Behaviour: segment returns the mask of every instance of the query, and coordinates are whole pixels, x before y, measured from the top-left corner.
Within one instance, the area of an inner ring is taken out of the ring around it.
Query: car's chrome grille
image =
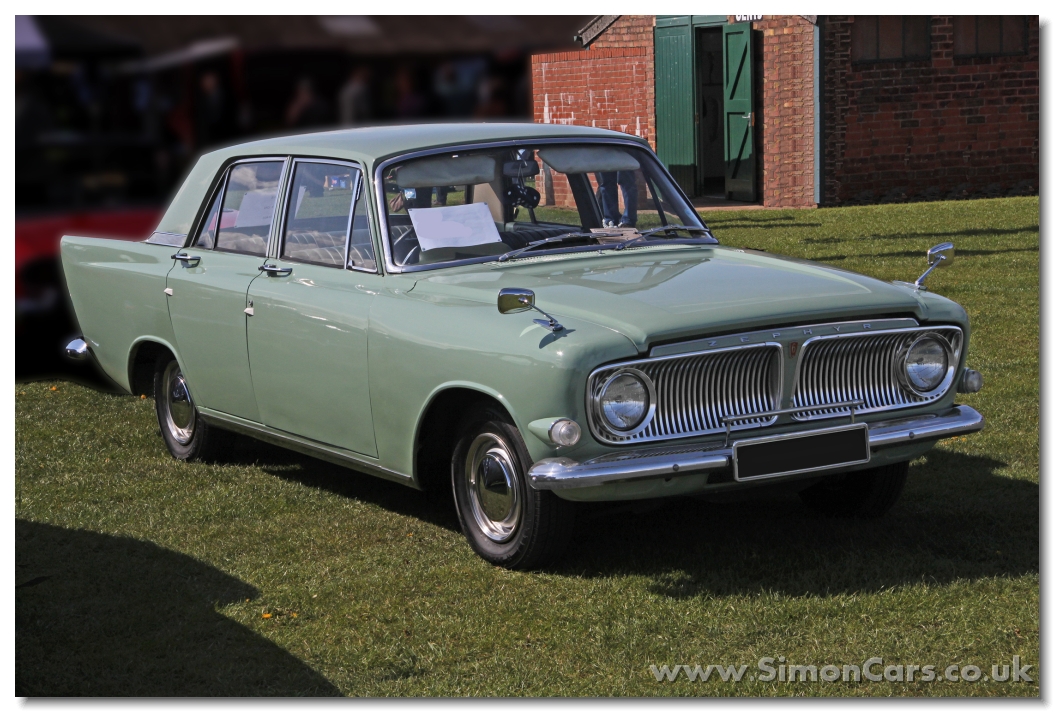
[[[955,374],[961,349],[962,333],[955,327],[929,328],[924,327],[883,332],[816,337],[802,346],[793,393],[793,405],[798,408],[858,400],[864,403],[856,412],[863,413],[916,406],[934,401],[946,393]],[[949,375],[941,385],[931,393],[924,396],[917,395],[904,386],[898,377],[899,361],[903,350],[922,333],[939,333],[952,345],[953,359]],[[833,409],[820,407],[795,414],[795,420],[808,420],[848,415],[848,408]]]
[[[607,443],[629,443],[708,434],[724,431],[721,417],[769,411],[780,407],[782,379],[782,352],[779,344],[765,343],[710,352],[689,354],[618,364],[598,370],[592,374],[589,389],[589,414],[592,430],[598,438]],[[643,372],[655,383],[656,411],[650,424],[640,432],[631,436],[622,436],[604,427],[602,416],[595,407],[595,399],[609,374],[628,366]],[[733,429],[754,428],[774,423],[775,417],[744,420],[736,424]]]

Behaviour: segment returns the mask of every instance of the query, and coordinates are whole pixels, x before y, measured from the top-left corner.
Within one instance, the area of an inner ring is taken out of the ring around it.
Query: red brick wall
[[[654,54],[653,39],[654,16],[620,16],[588,49],[573,51],[532,55],[532,74],[534,121],[538,123],[559,123],[600,127],[643,137],[655,148]],[[573,204],[565,180],[556,179],[553,186],[557,205]],[[537,187],[545,196],[544,185]]]
[[[761,159],[759,163],[761,202],[767,207],[815,207],[814,160],[814,140],[815,114],[813,85],[814,63],[814,24],[801,16],[776,15],[753,23],[753,28],[761,32],[760,71],[755,74],[755,86],[760,98],[755,127],[761,148]]]
[[[931,59],[852,65],[850,58],[851,17],[827,17],[822,20],[824,52],[824,191],[823,204],[883,202],[1035,193],[1038,187],[1039,91],[1038,76],[1039,18],[1030,16],[1027,55],[960,59],[953,56],[952,17],[938,15],[931,20]]]

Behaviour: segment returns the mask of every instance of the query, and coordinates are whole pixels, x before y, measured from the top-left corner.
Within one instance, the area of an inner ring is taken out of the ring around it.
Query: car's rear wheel
[[[154,384],[155,408],[162,436],[169,451],[174,458],[181,460],[211,460],[228,451],[233,442],[234,434],[211,426],[199,414],[192,397],[189,385],[176,359],[166,354],[159,358],[156,365]]]
[[[574,504],[556,497],[552,492],[534,490],[528,485],[526,477],[531,461],[517,428],[500,412],[486,410],[463,422],[452,460],[452,478],[453,492],[462,530],[474,550],[489,563],[511,569],[533,569],[552,563],[562,554],[573,530]]]
[[[827,478],[801,491],[799,495],[805,504],[811,509],[827,516],[844,517],[875,518],[882,516],[896,503],[904,487],[908,471],[908,462],[902,462]]]

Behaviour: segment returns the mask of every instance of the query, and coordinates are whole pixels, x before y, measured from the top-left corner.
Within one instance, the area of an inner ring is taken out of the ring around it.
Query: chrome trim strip
[[[144,242],[148,244],[162,245],[172,247],[182,248],[186,242],[187,234],[162,231],[154,231]],[[155,239],[160,236],[167,236],[173,239]]]
[[[554,490],[594,486],[611,482],[695,474],[731,467],[734,446],[703,445],[657,448],[613,452],[581,462],[566,457],[541,459],[529,469],[528,481],[535,490]],[[910,443],[924,442],[977,432],[985,427],[984,416],[969,406],[957,405],[941,413],[868,423],[869,447],[873,450]],[[811,431],[798,431],[787,435],[807,434]]]
[[[863,333],[865,334],[887,332],[897,328],[908,328],[918,326],[918,322],[914,318],[886,318],[799,324],[792,324],[745,332],[732,332],[698,338],[687,341],[678,341],[665,343],[652,347],[649,353],[653,358],[715,348],[722,348],[729,345],[718,346],[720,342],[734,339],[741,344],[743,339],[748,339],[747,343],[761,343],[751,339],[760,338],[764,340],[781,339],[787,341],[798,339],[801,335],[812,334],[813,329],[832,329],[836,332],[843,328],[860,328],[861,331],[847,332],[846,335]]]
[[[792,403],[801,411],[826,411],[837,407],[839,400],[862,399],[866,404],[857,410],[858,414],[881,412],[921,406],[937,401],[950,390],[958,374],[958,365],[962,356],[963,334],[959,327],[952,325],[937,325],[840,334],[819,335],[806,340],[800,348],[791,388]],[[896,373],[902,354],[894,353],[891,362],[884,364],[885,351],[878,352],[862,341],[854,344],[853,339],[880,339],[898,334],[919,334],[932,331],[942,336],[951,343],[953,352],[947,375],[939,387],[926,396],[916,395],[902,386]],[[802,370],[808,358],[810,346],[843,339],[843,347],[835,354],[822,354],[819,358],[837,362],[837,368],[834,374],[822,372],[806,384]],[[861,358],[868,367],[887,371],[888,378],[878,383],[850,367]],[[796,421],[808,421],[845,416],[849,413],[837,412],[794,415]],[[953,332],[954,338],[948,339],[945,332]],[[808,395],[808,402],[800,400]],[[832,402],[822,402],[825,397]]]
[[[365,456],[295,435],[270,428],[262,424],[199,406],[199,414],[208,422],[216,427],[229,430],[297,452],[336,464],[417,488],[417,484],[412,477],[381,466]]]
[[[620,445],[661,440],[678,439],[722,432],[725,428],[720,419],[725,416],[742,415],[748,418],[765,418],[763,414],[771,409],[765,403],[778,404],[782,403],[784,382],[784,352],[779,342],[759,342],[729,347],[607,364],[593,370],[588,377],[586,387],[586,414],[590,431],[598,442],[609,445]],[[593,396],[600,380],[612,373],[627,367],[651,367],[659,370],[658,374],[646,372],[655,383],[657,401],[655,414],[647,426],[635,435],[626,436],[607,428]],[[776,366],[770,367],[764,362],[752,363],[745,372],[742,360],[702,373],[700,368],[688,368],[689,359],[707,358],[729,353],[737,354],[759,349],[774,351],[776,358]],[[754,393],[746,378],[758,375],[767,370],[766,378],[775,379],[768,392]],[[698,397],[697,392],[702,388],[716,390],[724,399],[713,402]],[[776,422],[777,416],[773,415],[767,422],[751,423],[732,428],[736,430],[768,426]],[[756,414],[752,414],[751,407],[756,408]],[[707,420],[714,421],[707,428]]]
[[[396,266],[392,261],[387,219],[387,203],[384,189],[383,172],[391,164],[416,158],[454,151],[465,151],[500,147],[526,143],[537,145],[567,143],[590,143],[621,144],[634,147],[650,153],[659,169],[666,171],[665,167],[646,142],[627,138],[575,137],[565,137],[504,139],[468,144],[454,144],[415,151],[390,157],[376,165],[374,175],[374,190],[377,201],[378,223],[381,232],[385,269],[388,274],[422,271],[466,264],[466,261],[448,262],[415,266],[411,268]],[[681,193],[682,199],[690,206],[691,202],[669,174],[670,183]],[[705,222],[699,217],[701,226],[709,230]],[[494,261],[494,256],[479,261]]]
[[[733,443],[731,460],[733,464],[733,479],[738,482],[750,482],[789,476],[798,474],[836,469],[853,466],[870,462],[871,456],[870,442],[867,443],[867,456],[863,459],[818,467],[806,468],[744,478],[740,478],[739,474],[738,451],[740,447],[766,443],[804,438],[819,435],[863,429],[866,433],[868,427],[866,423],[847,425],[800,432],[781,434],[768,437],[746,439]]]

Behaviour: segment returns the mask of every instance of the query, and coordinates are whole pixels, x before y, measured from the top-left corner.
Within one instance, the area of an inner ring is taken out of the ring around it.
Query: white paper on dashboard
[[[269,225],[273,215],[276,193],[274,189],[252,190],[244,195],[241,203],[234,227],[247,227]]]
[[[411,221],[413,225],[422,251],[439,248],[462,247],[501,242],[500,238],[487,203],[474,203],[466,205],[413,209],[408,210]]]

